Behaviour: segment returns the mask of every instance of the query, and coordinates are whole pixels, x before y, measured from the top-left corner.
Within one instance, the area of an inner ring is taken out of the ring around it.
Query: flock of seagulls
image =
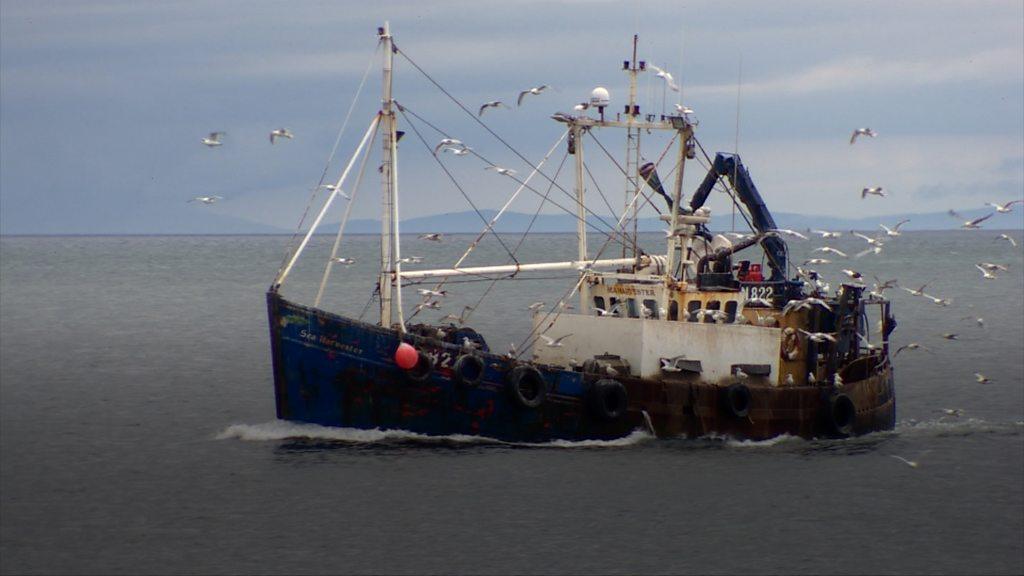
[[[223,131],[215,131],[210,133],[199,141],[209,148],[222,147],[224,143],[222,139],[227,133]],[[269,132],[269,139],[272,146],[275,142],[275,139],[282,138],[293,139],[295,135],[285,128],[279,128]],[[212,205],[219,201],[225,199],[221,196],[213,195],[207,196],[196,196],[186,202],[199,202],[205,205]],[[351,199],[348,195],[338,189],[333,185],[322,185],[321,187],[335,191],[347,199]]]

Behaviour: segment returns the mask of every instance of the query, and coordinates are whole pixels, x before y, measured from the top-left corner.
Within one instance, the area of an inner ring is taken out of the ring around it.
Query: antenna
[[[737,86],[736,114],[735,123],[734,152],[735,161],[733,163],[733,176],[732,181],[736,182],[739,159],[738,149],[739,145],[740,123],[740,112],[743,60],[742,51],[739,56]],[[732,231],[735,232],[736,203],[732,201]]]

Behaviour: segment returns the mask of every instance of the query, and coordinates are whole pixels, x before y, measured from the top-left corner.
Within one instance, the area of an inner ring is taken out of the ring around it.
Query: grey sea
[[[831,245],[852,255],[818,269],[837,286],[846,267],[953,301],[944,307],[901,290],[890,291],[898,324],[892,345],[923,344],[896,357],[897,429],[846,440],[776,439],[755,444],[722,437],[655,440],[640,432],[620,441],[518,446],[474,438],[427,438],[397,431],[356,431],[276,422],[264,296],[291,239],[279,236],[143,237],[0,237],[0,571],[4,574],[430,574],[662,574],[1024,574],[1024,273],[1022,252],[989,230],[906,233],[888,243],[881,254],[851,258],[867,244],[846,234]],[[524,306],[537,299],[553,304],[572,284],[565,277],[521,277],[514,281],[450,283],[446,308],[414,319],[429,322],[481,300],[469,321],[499,351],[526,335],[530,323]],[[321,306],[373,319],[377,308],[370,302],[377,245],[373,237],[345,238],[341,252],[358,263],[334,268]],[[288,298],[309,303],[314,298],[333,237],[316,237],[283,289]],[[403,241],[403,255],[423,256],[425,267],[452,264],[473,236],[448,236],[439,244],[410,237]],[[516,252],[522,262],[562,259],[575,252],[572,235],[530,236]],[[505,262],[505,250],[491,238],[469,259],[470,264]],[[974,265],[982,261],[1009,267],[994,280],[985,280]],[[803,261],[820,242],[790,241],[794,261]],[[417,297],[410,286],[405,293],[407,310]],[[657,249],[659,235],[648,235],[643,243]],[[510,250],[520,239],[504,237]],[[976,371],[991,381],[977,384]]]

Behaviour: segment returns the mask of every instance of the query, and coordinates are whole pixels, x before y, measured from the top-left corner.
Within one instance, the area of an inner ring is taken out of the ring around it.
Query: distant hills
[[[787,213],[772,214],[779,227],[799,230],[808,229],[845,230],[879,230],[880,222],[890,226],[903,219],[910,219],[900,230],[946,230],[959,228],[959,223],[944,212],[904,214],[854,219],[825,216],[816,216]],[[402,233],[421,233],[428,232],[455,233],[478,232],[483,229],[485,218],[488,222],[497,212],[493,210],[481,210],[481,216],[471,211],[411,218],[402,222],[400,228]],[[530,229],[535,232],[551,233],[576,231],[576,218],[566,214],[543,214],[538,216]],[[507,212],[494,227],[499,232],[520,232],[527,229],[533,219],[533,214]],[[1008,214],[997,214],[983,224],[984,228],[1016,230],[1024,228],[1024,219],[1021,211]],[[365,234],[380,234],[380,221],[363,219],[350,221],[346,228],[346,233]],[[652,232],[666,229],[667,225],[655,218],[642,218],[638,224],[639,231]],[[718,214],[715,229],[724,229],[730,225],[731,216]],[[972,219],[985,215],[988,210],[970,210],[961,212],[962,217]],[[334,232],[338,229],[336,224],[322,227],[321,232]],[[610,216],[604,219],[612,226],[615,222]],[[738,216],[738,229],[743,219]]]

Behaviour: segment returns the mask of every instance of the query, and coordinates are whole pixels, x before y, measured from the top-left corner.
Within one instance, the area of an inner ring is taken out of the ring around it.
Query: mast
[[[640,128],[632,126],[639,114],[639,108],[636,104],[637,88],[637,73],[645,68],[644,63],[640,63],[638,68],[637,56],[638,34],[634,34],[633,42],[632,59],[626,63],[625,69],[630,73],[630,86],[629,101],[625,110],[627,124],[626,171],[626,188],[624,210],[624,216],[632,207],[633,213],[632,218],[634,227],[632,242],[633,256],[637,255],[636,234],[637,220],[639,204],[632,199],[639,191],[639,176],[638,178]],[[629,219],[623,225],[624,237],[630,237],[627,228]],[[624,243],[621,256],[626,257],[627,247]]]
[[[397,219],[397,210],[395,194],[397,186],[395,179],[393,159],[395,148],[395,120],[392,103],[393,43],[388,21],[377,31],[383,43],[384,60],[383,67],[383,87],[382,106],[380,115],[383,146],[382,168],[381,256],[378,286],[380,298],[380,325],[385,328],[390,328],[392,321],[392,296],[393,282],[398,264],[393,244],[397,244],[395,236],[395,223]]]
[[[586,262],[588,258],[586,223],[584,166],[582,139],[584,131],[579,125],[574,123],[571,127],[575,154],[577,216],[578,262]],[[580,309],[581,313],[589,309],[589,284],[585,281],[580,283]],[[588,271],[585,267],[580,270],[581,278],[587,275]]]

